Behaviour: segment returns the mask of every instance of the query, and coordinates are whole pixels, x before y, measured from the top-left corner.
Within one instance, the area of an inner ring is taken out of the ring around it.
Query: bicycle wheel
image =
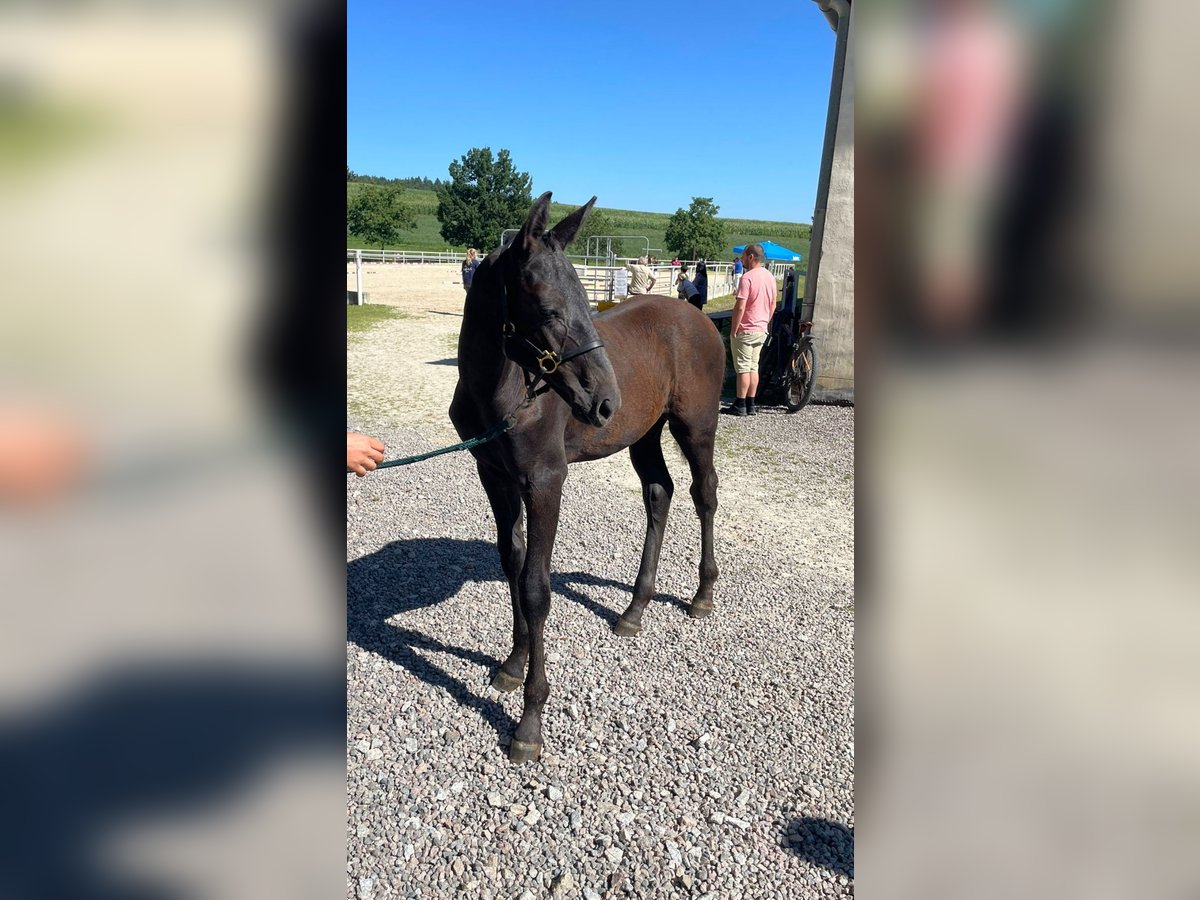
[[[810,341],[801,340],[797,345],[792,358],[790,378],[785,395],[785,404],[789,412],[797,412],[807,404],[811,398],[817,373],[817,359],[814,345]]]

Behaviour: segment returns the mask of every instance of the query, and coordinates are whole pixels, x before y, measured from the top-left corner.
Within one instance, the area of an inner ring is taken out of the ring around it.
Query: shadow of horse
[[[96,671],[75,688],[39,708],[0,716],[0,895],[5,898],[68,897],[95,900],[134,897],[144,900],[188,896],[190,891],[167,883],[173,875],[154,876],[105,857],[104,848],[113,828],[212,811],[240,801],[289,758],[303,758],[316,749],[327,760],[335,781],[343,765],[346,694],[336,666],[268,663],[182,661],[133,665]]]
[[[347,640],[400,666],[430,686],[445,690],[460,704],[475,711],[506,741],[517,725],[483,683],[474,688],[428,659],[429,652],[451,655],[481,667],[490,676],[500,666],[501,658],[444,642],[419,631],[389,622],[394,616],[439,605],[458,593],[468,581],[494,581],[508,588],[494,543],[444,538],[423,538],[393,541],[377,551],[347,563]],[[620,614],[587,594],[586,588],[614,588],[631,595],[632,586],[579,571],[551,575],[552,594],[580,605],[614,628]],[[659,594],[658,598],[686,611],[689,605],[679,597]],[[506,645],[496,649],[507,653]]]
[[[854,830],[839,823],[825,819],[810,817],[802,817],[791,822],[785,830],[787,849],[793,854],[836,873],[850,878],[854,878]]]

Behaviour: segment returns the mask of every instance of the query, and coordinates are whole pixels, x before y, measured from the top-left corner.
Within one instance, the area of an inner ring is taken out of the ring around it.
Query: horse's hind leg
[[[497,545],[503,570],[509,583],[513,614],[513,644],[511,652],[494,675],[491,686],[498,691],[507,692],[514,690],[523,683],[529,652],[529,630],[519,597],[518,582],[525,561],[526,547],[522,531],[521,500],[518,485],[502,476],[492,475],[479,465],[480,480],[490,501],[497,525]]]
[[[717,504],[718,477],[713,463],[716,426],[716,412],[714,408],[688,422],[680,418],[672,418],[669,423],[670,429],[689,464],[692,476],[691,494],[701,525],[701,556],[699,568],[699,586],[690,606],[689,615],[694,618],[701,618],[711,614],[713,607],[713,588],[719,573],[715,560],[713,525]]]
[[[640,631],[643,612],[654,595],[657,570],[662,541],[674,487],[662,453],[661,436],[663,421],[660,420],[644,437],[630,447],[631,462],[643,485],[643,496],[647,517],[647,527],[640,568],[635,582],[632,601],[616,623],[615,632],[621,635],[635,635]]]

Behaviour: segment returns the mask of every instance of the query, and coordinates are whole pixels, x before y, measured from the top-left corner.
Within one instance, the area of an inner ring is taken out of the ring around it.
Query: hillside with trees
[[[348,169],[347,201],[350,205],[360,192],[380,190],[385,186],[395,188],[402,203],[415,217],[416,227],[402,232],[397,240],[384,244],[388,250],[465,250],[467,245],[450,243],[443,237],[437,216],[438,196],[434,190],[411,187],[407,183],[445,184],[427,179],[378,179],[378,184],[368,176],[357,176],[350,181]],[[723,231],[725,253],[714,255],[713,259],[732,259],[731,247],[750,241],[770,240],[798,251],[807,259],[811,234],[811,224],[721,217],[715,216]],[[666,236],[673,214],[616,209],[597,206],[590,220],[600,216],[596,224],[605,226],[605,232],[585,224],[586,234],[609,234],[648,238],[653,252],[669,257]],[[551,203],[550,222],[556,222],[591,198],[581,197],[572,202]],[[351,232],[348,227],[347,247],[369,249],[379,245]],[[643,245],[641,241],[626,240],[616,251],[621,256],[637,255]],[[479,250],[485,254],[496,248],[500,236],[497,232],[492,240],[480,243]],[[583,241],[578,238],[569,251],[582,253]],[[523,214],[504,227],[519,227],[524,219]]]
[[[347,183],[359,183],[390,187],[409,188],[421,191],[435,191],[443,182],[439,179],[432,180],[424,176],[405,178],[386,178],[377,176],[359,175],[347,167]]]

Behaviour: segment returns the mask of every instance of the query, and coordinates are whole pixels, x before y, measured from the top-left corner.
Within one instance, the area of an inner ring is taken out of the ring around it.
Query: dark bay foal
[[[506,249],[491,253],[480,265],[467,295],[458,353],[460,377],[449,413],[462,438],[478,435],[515,410],[513,427],[498,438],[471,450],[497,523],[498,549],[510,587],[514,621],[512,650],[492,680],[493,688],[508,692],[525,683],[524,709],[508,754],[515,763],[538,758],[542,747],[541,719],[549,691],[545,670],[544,626],[550,609],[549,573],[568,464],[602,458],[627,448],[642,485],[648,523],[641,563],[630,604],[617,622],[617,634],[635,635],[654,590],[660,547],[674,487],[660,447],[663,427],[668,426],[691,467],[691,494],[700,520],[702,541],[698,588],[689,610],[695,619],[711,614],[717,569],[712,539],[718,480],[712,458],[726,354],[720,337],[707,318],[688,303],[661,296],[638,296],[593,319],[582,284],[564,252],[591,210],[595,198],[548,230],[549,191],[535,201],[525,225]],[[528,537],[523,536],[522,507],[528,522]]]

